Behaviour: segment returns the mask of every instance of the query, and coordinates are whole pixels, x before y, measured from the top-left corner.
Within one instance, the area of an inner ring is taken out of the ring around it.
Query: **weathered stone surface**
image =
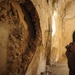
[[[9,24],[5,22],[5,23],[1,21],[0,22],[0,74],[2,75],[6,75],[6,73],[5,73],[7,69],[6,70],[7,63],[6,65],[7,59],[7,44],[9,33]]]
[[[64,39],[63,43],[63,47],[64,47],[69,44],[71,41],[72,43],[72,35],[74,30],[75,32],[75,9],[74,11],[75,6],[75,4],[74,6],[75,1],[71,1],[65,8],[65,10],[63,14],[64,14],[63,23],[63,41]],[[64,49],[66,48],[63,48],[63,54],[64,54],[66,50]]]
[[[67,44],[72,40],[71,35],[72,37],[72,33],[75,29],[75,25],[74,27],[75,21],[75,9],[74,11],[75,5],[75,1],[69,0],[0,0],[0,31],[3,33],[0,33],[0,39],[2,39],[0,42],[0,47],[1,51],[0,52],[2,55],[0,56],[4,58],[3,59],[3,61],[1,60],[2,61],[0,67],[1,65],[0,69],[2,69],[1,71],[2,75],[3,73],[7,73],[7,75],[37,75],[44,72],[45,70],[46,64],[48,65],[53,64],[58,61],[61,60],[64,55],[65,51],[64,47],[65,47],[66,43]],[[55,24],[55,27],[56,29],[54,30],[53,26],[54,26],[53,24]],[[3,53],[4,53],[4,57],[3,57]],[[55,33],[53,32],[55,31]],[[3,65],[4,63],[4,67]]]
[[[2,74],[7,72],[8,75],[23,75],[25,74],[30,63],[33,57],[36,50],[36,47],[40,45],[41,43],[41,36],[40,25],[38,15],[35,8],[32,3],[28,0],[24,5],[24,3],[20,5],[19,2],[10,0],[11,1],[7,1],[8,0],[4,1],[1,1],[0,4],[0,10],[1,8],[0,13],[1,11],[0,16],[0,24],[3,21],[5,23],[7,22],[9,27],[8,30],[9,28],[8,40],[6,37],[7,42],[6,40],[7,45],[8,46],[4,45],[6,50],[5,51],[5,52],[2,49],[1,53],[3,54],[3,52],[5,53],[4,57],[3,60],[3,64],[1,62],[1,65],[4,65],[2,64],[7,65],[7,67],[5,66],[0,67],[0,69],[1,69],[3,69],[3,71],[1,70],[1,73]],[[5,34],[7,33],[3,33],[3,35]],[[31,8],[29,6],[30,4]],[[7,37],[6,34],[5,36]],[[3,44],[3,41],[2,42]]]

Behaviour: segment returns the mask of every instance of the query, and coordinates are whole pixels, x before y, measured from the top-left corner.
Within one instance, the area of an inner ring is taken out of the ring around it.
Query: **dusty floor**
[[[46,67],[46,71],[43,73],[40,74],[43,75],[69,75],[69,71],[67,63],[67,61],[68,60],[64,59],[60,61],[49,67],[49,66]]]
[[[52,74],[50,75],[69,75],[67,64],[61,63],[56,63],[51,69]]]
[[[67,60],[63,60],[65,61],[61,61],[56,63],[52,66],[50,68],[51,74],[49,75],[69,75],[69,71],[67,63]]]

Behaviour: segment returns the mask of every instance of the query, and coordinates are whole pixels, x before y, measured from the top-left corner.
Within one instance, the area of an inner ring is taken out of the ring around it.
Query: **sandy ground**
[[[46,71],[41,73],[40,75],[69,75],[69,71],[67,63],[67,60],[63,59],[65,60],[62,60],[49,67],[49,66],[46,67]]]
[[[69,75],[69,68],[68,70],[67,60],[59,62],[58,62],[54,64],[54,65],[50,67],[51,74],[49,75]]]
[[[56,63],[55,65],[50,68],[50,69],[52,73],[51,75],[69,75],[69,72],[67,64],[61,63]]]

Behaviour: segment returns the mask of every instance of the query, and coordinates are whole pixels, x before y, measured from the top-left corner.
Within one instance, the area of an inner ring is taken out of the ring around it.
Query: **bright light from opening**
[[[56,30],[55,19],[56,15],[57,17],[57,12],[55,10],[54,13],[52,17],[52,36],[54,36]]]

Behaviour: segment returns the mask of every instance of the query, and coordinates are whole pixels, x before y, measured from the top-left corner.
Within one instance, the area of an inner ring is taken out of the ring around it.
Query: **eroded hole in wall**
[[[23,12],[24,12],[25,16],[24,14],[24,19],[26,22],[28,26],[28,29],[30,38],[34,39],[35,37],[36,39],[36,29],[31,17],[31,15],[27,12],[26,7],[22,4],[20,4]]]
[[[30,14],[32,22],[34,23],[36,31],[36,37],[40,37],[41,35],[40,31],[41,32],[39,20],[39,18],[36,10],[34,6],[31,2],[30,0],[29,0],[25,2],[24,5],[26,7],[26,11],[27,9],[29,14]]]

